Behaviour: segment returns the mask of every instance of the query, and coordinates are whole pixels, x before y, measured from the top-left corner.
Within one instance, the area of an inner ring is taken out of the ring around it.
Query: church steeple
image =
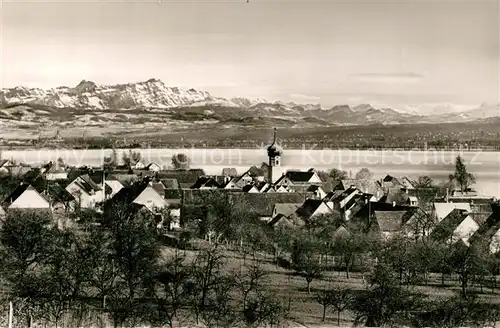
[[[269,159],[268,178],[268,179],[270,183],[274,182],[273,179],[273,173],[274,167],[276,167],[280,166],[280,157],[282,154],[282,148],[278,146],[277,141],[277,130],[278,129],[274,128],[273,139],[273,141],[271,145],[267,147],[267,151]]]

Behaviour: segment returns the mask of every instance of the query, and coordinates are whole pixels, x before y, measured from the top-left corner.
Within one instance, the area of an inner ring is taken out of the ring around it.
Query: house
[[[403,188],[410,190],[416,189],[417,184],[416,183],[416,182],[411,180],[407,177],[403,177],[399,179],[399,181]]]
[[[73,195],[71,194],[57,183],[53,183],[48,185],[46,190],[42,194],[46,196],[49,200],[54,213],[60,213],[67,212],[75,210],[76,206],[76,201]]]
[[[316,184],[320,184],[323,182],[315,171],[305,171],[307,172],[299,171],[288,171],[278,179],[275,183],[275,185],[279,186],[283,185],[288,186],[293,185]]]
[[[148,179],[143,180],[135,183],[130,186],[122,188],[113,198],[110,199],[111,203],[138,204],[143,205],[149,209],[154,212],[155,210],[162,209],[168,205],[166,201],[153,187]]]
[[[160,165],[157,164],[153,162],[151,163],[149,163],[145,168],[146,170],[154,172],[158,172],[162,170],[161,169]]]
[[[270,226],[274,229],[286,227],[287,228],[292,228],[299,227],[304,225],[304,222],[295,216],[294,215],[286,216],[282,214],[279,214],[274,217],[273,217],[269,223]]]
[[[469,203],[440,203],[437,202],[433,203],[432,215],[436,218],[438,222],[442,221],[445,217],[449,215],[454,209],[460,209],[465,210],[469,212],[471,212],[471,208]]]
[[[106,197],[112,197],[121,190],[124,186],[119,180],[113,179],[107,179],[106,178],[105,183],[111,190],[111,193]]]
[[[386,175],[381,181],[381,185],[383,189],[396,188],[401,188],[402,186],[402,185],[398,180],[398,179],[390,175]]]
[[[42,169],[43,175],[44,175],[46,180],[52,181],[57,180],[66,180],[68,177],[68,172],[63,168],[57,165],[50,165],[50,166],[43,170]]]
[[[300,218],[306,221],[314,217],[321,215],[326,215],[335,214],[334,210],[329,207],[326,203],[321,200],[313,199],[308,199],[296,210],[295,214]]]
[[[399,187],[393,187],[386,189],[384,196],[379,201],[384,202],[391,204],[395,203],[400,205],[418,206],[418,199],[415,193],[415,189],[409,190],[411,189],[406,189]]]
[[[296,212],[298,208],[302,206],[302,203],[276,203],[273,208],[272,215],[273,218],[280,214],[286,217],[290,216]]]
[[[492,204],[492,212],[485,222],[481,224],[479,229],[474,233],[470,239],[471,244],[479,245],[479,246],[493,254],[500,252],[500,205]]]
[[[382,202],[373,202],[369,201],[368,195],[367,196],[364,194],[356,196],[355,204],[349,209],[349,218],[347,222],[350,231],[358,230],[364,232],[368,232],[371,228],[371,222],[374,215],[375,211],[406,211],[411,210],[416,208],[410,206],[393,204],[389,204]]]
[[[199,177],[197,181],[189,188],[192,189],[216,189],[221,188],[220,184],[214,179],[210,177],[204,176],[200,177]]]
[[[150,182],[149,180],[149,185],[163,198],[165,198],[165,191],[166,189],[164,184],[160,181],[155,181],[151,180]]]
[[[357,195],[363,193],[355,187],[351,187],[345,190],[335,190],[331,192],[327,193],[323,199],[331,208],[339,210],[345,210],[349,208],[345,208],[351,200]]]
[[[469,240],[474,233],[479,229],[479,225],[472,217],[471,213],[466,210],[454,208],[444,219],[442,219],[431,233],[430,236],[435,241],[446,243],[453,243],[461,241],[468,246],[469,244]]]
[[[264,193],[269,191],[270,188],[271,190],[272,185],[270,183],[262,181],[263,182],[258,182],[254,183],[255,187],[260,191],[258,192]]]
[[[327,194],[323,189],[321,186],[315,185],[311,185],[305,190],[308,192],[310,192],[314,194],[316,199],[323,199],[325,198]]]
[[[242,189],[243,192],[250,193],[260,193],[259,189],[254,185],[253,184],[249,184],[249,185],[244,186]]]
[[[78,206],[82,208],[94,208],[96,204],[105,200],[105,191],[101,186],[97,184],[92,180],[88,174],[85,174],[74,179],[65,189],[74,197],[76,201]],[[108,187],[106,189],[106,193],[110,194],[112,193],[112,189]]]
[[[15,209],[19,209],[46,210],[51,211],[50,201],[44,196],[37,191],[34,187],[29,184],[25,183],[21,183],[4,201],[2,205],[6,210]]]
[[[383,197],[384,193],[383,189],[379,182],[375,180],[367,179],[348,179],[342,180],[334,187],[334,190],[346,190],[350,188],[355,188],[359,190],[364,193],[370,194],[378,200],[379,200]]]
[[[12,167],[14,167],[14,165],[11,161],[7,160],[3,159],[5,160],[0,160],[0,174],[9,174]]]
[[[407,215],[407,211],[374,211],[373,217],[371,222],[372,226],[372,229],[381,234],[385,238],[390,238],[399,233],[403,232],[403,226],[405,222],[405,218]]]
[[[140,161],[139,160],[136,164],[131,166],[133,169],[138,170],[144,170],[146,167],[146,165]]]

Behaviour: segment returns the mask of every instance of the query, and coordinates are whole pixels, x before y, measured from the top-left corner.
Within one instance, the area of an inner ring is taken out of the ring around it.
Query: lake
[[[482,194],[495,196],[500,198],[500,152],[474,151],[436,151],[430,150],[420,151],[378,150],[340,150],[318,149],[310,147],[301,149],[285,149],[280,170],[295,169],[305,170],[313,167],[320,170],[326,170],[332,168],[339,168],[345,170],[354,176],[358,169],[365,167],[371,170],[378,179],[386,174],[416,178],[422,175],[427,175],[435,180],[445,180],[454,169],[454,162],[457,155],[461,155],[464,159],[470,172],[476,176],[477,182],[474,187]],[[141,151],[142,161],[146,164],[154,162],[163,167],[171,166],[171,159],[174,154],[183,153],[188,156],[191,168],[203,168],[207,174],[219,174],[224,167],[235,167],[240,174],[253,165],[259,165],[263,162],[268,162],[265,147],[253,149],[142,149],[133,151]],[[101,166],[104,158],[112,154],[112,150],[38,149],[40,150],[10,150],[2,152],[2,159],[11,159],[29,164],[36,164],[56,160],[61,157],[67,165],[78,165]],[[121,160],[122,153],[130,151],[125,149],[118,149],[117,154]]]

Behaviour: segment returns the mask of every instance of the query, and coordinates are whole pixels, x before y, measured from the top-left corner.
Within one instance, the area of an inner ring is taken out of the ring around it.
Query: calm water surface
[[[378,178],[388,173],[399,177],[404,175],[414,178],[423,175],[427,175],[435,180],[445,180],[449,174],[453,172],[456,155],[461,155],[465,160],[470,171],[476,176],[477,180],[475,187],[481,193],[500,197],[500,152],[472,151],[415,151],[379,150],[375,151],[365,150],[341,150],[309,149],[286,149],[282,157],[282,171],[289,169],[308,169],[312,167],[322,170],[333,168],[340,168],[349,172],[353,175],[362,167],[368,167]],[[236,167],[241,174],[252,165],[259,165],[263,162],[268,162],[265,148],[260,149],[151,149],[133,150],[141,152],[142,160],[145,164],[154,162],[163,167],[168,167],[171,163],[172,156],[177,153],[184,153],[189,157],[191,168],[203,168],[207,174],[219,174],[224,167]],[[60,157],[69,165],[83,165],[98,166],[102,165],[104,157],[112,155],[112,150],[85,150],[63,149],[53,150],[42,149],[38,150],[11,150],[2,152],[2,159],[13,159],[19,162],[34,164],[50,161],[55,161]],[[128,154],[128,150],[121,149],[116,151],[120,160],[124,152]]]

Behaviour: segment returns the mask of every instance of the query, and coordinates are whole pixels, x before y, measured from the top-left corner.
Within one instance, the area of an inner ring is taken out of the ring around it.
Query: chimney
[[[450,189],[446,188],[446,193],[445,200],[447,204],[449,201],[449,190]]]

